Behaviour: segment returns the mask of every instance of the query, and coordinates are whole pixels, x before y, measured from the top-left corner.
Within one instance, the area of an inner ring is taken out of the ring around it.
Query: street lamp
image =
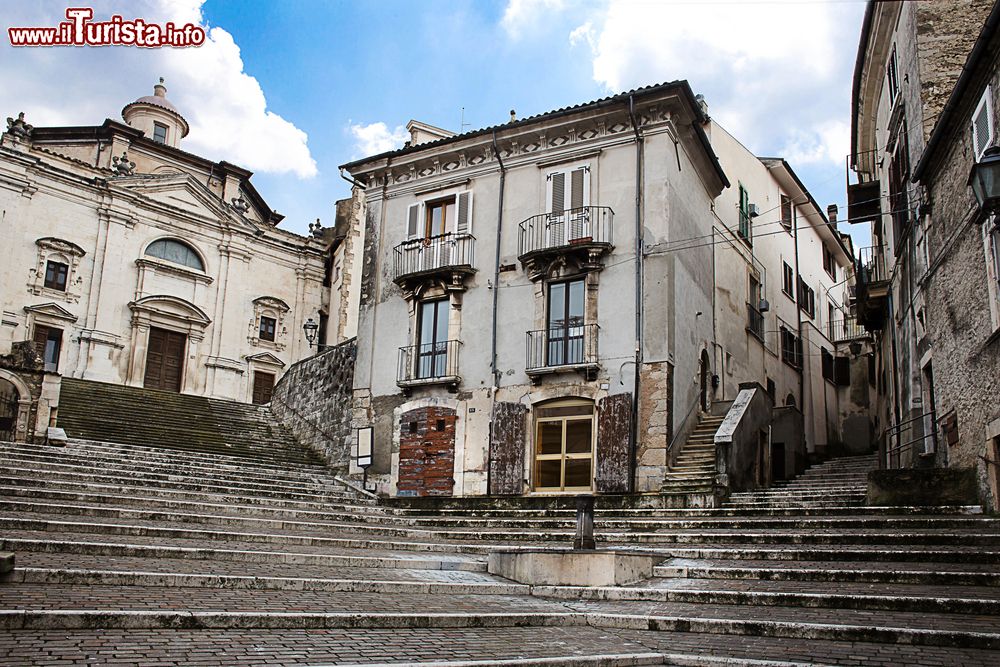
[[[316,339],[319,326],[312,318],[308,318],[303,327],[304,333],[310,348],[312,347]]]
[[[986,150],[980,161],[973,166],[970,176],[969,181],[977,201],[983,211],[988,212],[996,212],[1000,207],[1000,147],[994,146]]]

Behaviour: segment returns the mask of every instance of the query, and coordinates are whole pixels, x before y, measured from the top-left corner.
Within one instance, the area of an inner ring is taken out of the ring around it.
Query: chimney
[[[838,220],[838,215],[839,209],[836,204],[830,204],[827,208],[827,216],[830,222],[835,225]]]
[[[517,120],[516,116],[516,112],[513,108],[510,111],[510,122],[513,122]]]
[[[699,94],[695,96],[695,100],[704,115],[708,118],[708,105],[703,94]]]

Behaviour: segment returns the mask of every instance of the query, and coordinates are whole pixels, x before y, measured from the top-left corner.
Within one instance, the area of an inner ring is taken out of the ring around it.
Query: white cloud
[[[0,111],[8,113],[24,110],[30,123],[43,125],[100,123],[105,116],[118,120],[120,109],[135,98],[150,94],[152,85],[160,75],[166,78],[168,96],[188,121],[192,130],[181,146],[184,150],[214,159],[223,159],[260,173],[291,173],[303,179],[315,176],[318,170],[309,150],[307,134],[269,108],[259,81],[245,71],[240,51],[231,34],[219,27],[210,28],[207,41],[200,47],[183,49],[142,49],[131,47],[69,47],[13,49],[5,43],[0,48],[0,58],[6,64],[0,71]],[[114,14],[153,22],[196,23],[208,29],[201,11],[203,0],[99,0],[93,3],[95,21]],[[53,26],[63,19],[64,6],[38,3],[22,3],[6,8],[6,25]]]
[[[399,148],[409,139],[409,134],[404,126],[397,126],[391,131],[384,122],[379,121],[365,125],[361,124],[350,124],[349,129],[351,134],[355,140],[355,158],[371,156]]]
[[[512,39],[519,39],[527,33],[538,31],[543,27],[538,20],[553,12],[560,11],[565,7],[565,0],[509,0],[500,24]]]
[[[587,50],[591,59],[593,79],[610,93],[676,79],[687,79],[696,93],[703,93],[710,106],[710,114],[755,152],[771,155],[780,150],[799,161],[842,165],[849,146],[845,121],[849,111],[850,79],[863,7],[821,2],[752,2],[714,1],[650,2],[646,0],[600,0],[594,4],[573,7],[586,21],[568,33],[569,46]],[[560,26],[556,13],[543,2],[509,1],[504,18],[505,28],[509,15],[542,26]]]

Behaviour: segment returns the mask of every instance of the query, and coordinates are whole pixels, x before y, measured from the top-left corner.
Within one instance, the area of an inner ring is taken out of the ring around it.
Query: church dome
[[[154,94],[140,97],[122,109],[122,116],[127,124],[146,133],[147,137],[176,148],[180,140],[190,132],[188,123],[173,104],[166,96],[167,91],[162,76],[154,87]]]

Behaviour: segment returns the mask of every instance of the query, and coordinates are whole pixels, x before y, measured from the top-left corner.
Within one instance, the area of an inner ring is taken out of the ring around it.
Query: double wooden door
[[[186,344],[186,335],[179,333],[157,328],[151,326],[149,335],[144,382],[144,387],[177,392],[181,390]]]

